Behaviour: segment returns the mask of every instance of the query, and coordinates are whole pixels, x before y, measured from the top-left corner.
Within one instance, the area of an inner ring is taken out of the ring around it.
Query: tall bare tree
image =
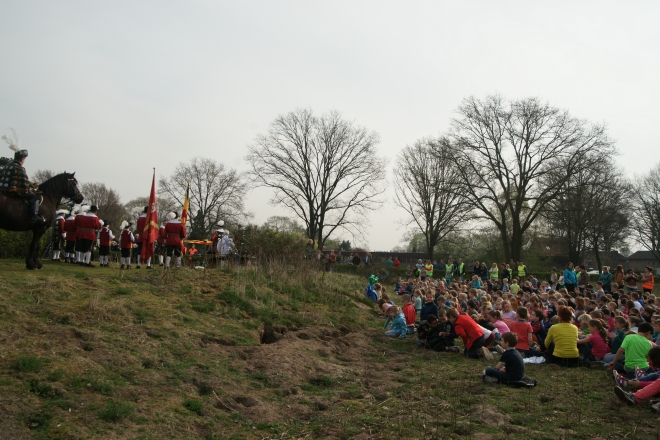
[[[444,137],[437,139],[425,139],[417,141],[414,145],[404,148],[397,158],[394,174],[395,203],[408,213],[407,224],[414,224],[424,235],[428,257],[433,260],[435,247],[449,234],[457,231],[458,226],[462,224],[468,219],[471,207],[466,191],[462,188],[460,171],[452,164],[450,158],[454,153],[449,139]]]
[[[136,218],[140,216],[144,209],[149,203],[149,196],[142,196],[131,200],[124,205],[126,216],[125,220],[133,221],[135,225]],[[167,220],[166,215],[171,212],[180,208],[170,199],[166,197],[157,197],[157,210],[159,222],[163,223]]]
[[[247,184],[243,175],[232,169],[227,169],[225,165],[208,158],[194,158],[188,163],[180,163],[171,176],[159,180],[160,187],[167,196],[175,201],[180,208],[183,204],[188,184],[190,184],[190,238],[195,239],[208,238],[218,220],[224,220],[241,216],[245,216],[243,199],[247,190]]]
[[[124,206],[121,203],[120,197],[115,190],[107,187],[102,183],[95,182],[82,184],[80,190],[84,197],[85,204],[92,205],[96,205],[99,209],[98,214],[100,218],[108,220],[117,228],[126,214]]]
[[[251,166],[251,177],[258,185],[276,190],[271,203],[285,205],[304,223],[308,238],[316,239],[320,249],[330,235],[339,228],[344,229],[353,234],[359,234],[366,222],[365,213],[383,204],[380,197],[385,190],[385,160],[377,156],[376,146],[379,140],[376,133],[342,119],[336,110],[316,118],[310,109],[300,109],[276,118],[267,134],[258,136],[254,144],[249,147],[249,153],[246,159]]]
[[[31,174],[31,180],[39,184],[43,183],[51,178],[56,174],[50,170],[40,169]]]
[[[461,172],[463,182],[473,202],[484,218],[490,220],[499,230],[506,260],[521,258],[524,234],[532,225],[548,202],[566,190],[565,179],[547,179],[551,175],[569,177],[579,169],[591,167],[589,160],[598,155],[611,155],[614,147],[603,126],[590,124],[535,98],[507,101],[499,96],[489,96],[482,101],[472,97],[465,99],[458,110],[460,116],[452,121],[451,137],[457,146],[452,160]]]
[[[647,249],[652,252],[656,259],[660,261],[660,162],[646,175],[638,179],[635,183],[635,208],[634,221],[638,242]]]

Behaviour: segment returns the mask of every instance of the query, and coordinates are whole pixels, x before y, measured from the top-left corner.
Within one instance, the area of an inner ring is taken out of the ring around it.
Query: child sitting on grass
[[[633,406],[660,393],[660,372],[655,372],[645,376],[641,376],[636,380],[626,380],[622,375],[617,375],[615,370],[615,378],[617,385],[614,389],[616,396],[629,405]],[[655,368],[660,365],[660,347],[657,346],[648,351],[647,358],[649,363]],[[635,392],[627,392],[622,389],[623,386],[629,386],[641,389]],[[660,412],[660,401],[657,401],[652,404],[652,409],[656,412]]]
[[[466,315],[459,315],[456,309],[451,308],[446,311],[446,315],[448,319],[455,327],[455,331],[458,336],[461,336],[465,346],[464,351],[466,357],[478,359],[485,340],[484,333],[480,326],[470,317]]]
[[[589,336],[577,340],[579,350],[583,357],[587,361],[601,361],[610,351],[607,341],[607,331],[601,321],[596,319],[592,319],[588,322]]]
[[[386,320],[383,328],[386,329],[391,321],[391,326],[390,330],[385,331],[385,335],[391,337],[406,338],[407,328],[406,321],[403,313],[399,309],[397,305],[393,305],[385,311]]]
[[[504,351],[501,355],[499,363],[494,367],[487,367],[483,372],[483,380],[486,382],[506,384],[515,381],[519,381],[524,378],[525,368],[522,356],[515,348],[518,342],[518,338],[516,334],[512,332],[508,332],[502,335],[501,341],[501,346]]]
[[[454,340],[457,336],[454,330],[454,326],[447,318],[445,309],[438,309],[438,319],[439,323],[438,327],[439,335],[442,339],[444,350],[454,352],[459,352],[459,348],[455,345]]]
[[[511,331],[516,334],[518,338],[517,341],[516,349],[522,352],[527,357],[531,357],[538,356],[540,353],[535,349],[539,347],[533,342],[533,331],[532,327],[528,321],[528,310],[523,306],[517,308],[516,315],[516,320],[510,323],[509,327]]]
[[[403,304],[402,311],[405,317],[406,322],[407,326],[407,334],[414,334],[414,327],[416,319],[416,313],[411,301],[410,295],[404,294],[402,297],[402,302]]]
[[[651,324],[647,323],[643,323],[639,325],[638,333],[629,333],[624,339],[613,360],[610,362],[609,367],[616,370],[619,373],[624,373],[629,378],[633,378],[637,368],[644,371],[648,370],[649,365],[646,357],[652,346],[650,340],[653,330]],[[624,366],[617,363],[619,359],[625,353]]]

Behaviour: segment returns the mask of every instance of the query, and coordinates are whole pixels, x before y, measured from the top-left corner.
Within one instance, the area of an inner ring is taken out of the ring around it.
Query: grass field
[[[164,277],[162,271],[105,269],[46,263],[42,271],[26,271],[21,261],[1,260],[0,269],[0,439],[61,438],[209,439],[316,438],[366,439],[399,438],[660,439],[660,418],[645,405],[635,408],[622,406],[612,392],[613,382],[606,370],[566,369],[548,365],[528,366],[527,375],[538,379],[538,387],[528,390],[484,384],[479,379],[486,362],[463,359],[461,355],[432,353],[416,348],[413,339],[391,340],[382,336],[382,321],[362,294],[366,280],[355,276],[321,273],[306,267],[195,271],[187,268]]]

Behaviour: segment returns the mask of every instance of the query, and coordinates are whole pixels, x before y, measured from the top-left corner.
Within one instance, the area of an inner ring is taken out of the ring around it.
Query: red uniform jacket
[[[166,234],[164,225],[161,225],[158,232],[157,241],[158,244],[163,245],[166,241]]]
[[[69,216],[64,223],[64,230],[66,233],[66,240],[69,241],[76,241],[76,228],[75,217],[73,216]]]
[[[64,237],[65,231],[64,227],[65,221],[63,217],[61,218],[58,217],[56,220],[57,224],[58,232],[59,237]]]
[[[111,232],[108,227],[103,227],[99,233],[99,242],[100,246],[110,246],[111,236]]]
[[[132,248],[132,244],[135,240],[133,235],[131,231],[127,229],[126,229],[122,231],[120,239],[120,245],[121,249],[130,249]]]
[[[185,228],[178,219],[174,219],[169,221],[165,223],[165,230],[167,238],[167,246],[182,246],[182,240],[186,238],[186,232]]]
[[[76,235],[78,240],[85,239],[85,240],[96,241],[96,236],[97,230],[101,228],[100,222],[97,216],[93,213],[89,213],[84,215],[80,215],[76,217],[76,228],[77,226]]]
[[[470,316],[464,315],[459,315],[456,320],[455,324],[455,331],[463,340],[465,346],[469,351],[474,341],[484,335],[483,331],[479,325]]]
[[[137,220],[137,225],[135,230],[135,234],[136,242],[142,242],[143,240],[144,233],[143,233],[146,223],[146,214],[142,214]]]

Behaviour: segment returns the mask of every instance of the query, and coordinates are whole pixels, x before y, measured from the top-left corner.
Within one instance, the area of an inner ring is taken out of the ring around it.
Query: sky
[[[38,169],[75,172],[80,182],[101,182],[118,191],[124,203],[138,196],[148,196],[154,166],[158,177],[170,175],[178,164],[197,156],[211,158],[240,171],[246,170],[247,148],[278,116],[299,108],[312,108],[317,115],[337,109],[345,118],[380,134],[379,153],[389,160],[387,175],[390,183],[398,152],[418,139],[446,132],[463,98],[497,93],[509,99],[536,96],[581,118],[606,125],[619,150],[617,161],[630,176],[645,173],[660,161],[656,129],[660,114],[660,26],[660,1],[566,1],[540,2],[512,1],[234,1],[115,1],[110,2],[3,0],[0,5],[0,135],[13,126],[30,155],[26,164],[28,174]],[[394,205],[391,186],[384,206],[370,215],[363,238],[351,242],[371,250],[387,250],[401,244],[406,231],[404,211]],[[258,224],[272,215],[290,215],[285,209],[268,204],[272,192],[260,187],[249,193],[244,204]]]

